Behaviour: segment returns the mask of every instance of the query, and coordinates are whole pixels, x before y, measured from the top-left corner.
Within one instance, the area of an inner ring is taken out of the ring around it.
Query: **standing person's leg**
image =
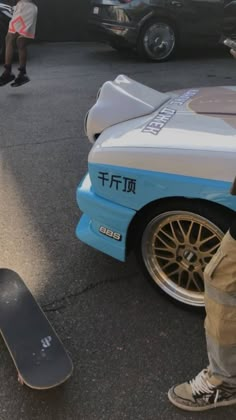
[[[20,86],[30,81],[26,71],[27,59],[27,46],[30,40],[22,36],[17,37],[17,44],[19,59],[19,73],[17,77],[12,85],[14,87]]]
[[[17,40],[17,45],[19,57],[19,64],[21,69],[26,73],[27,57],[27,51],[28,39],[25,38],[21,36],[19,36]]]
[[[219,251],[215,257],[207,267],[205,271],[205,300],[207,315],[205,324],[209,361],[209,371],[223,382],[232,386],[236,389],[236,236],[234,233],[235,239],[232,235],[235,228],[235,223],[223,239]]]
[[[180,408],[191,411],[200,411],[215,407],[228,405],[236,403],[236,226],[234,225],[234,229],[230,230],[224,237],[220,247],[206,268],[204,273],[205,287],[205,293],[206,315],[205,325],[208,355],[209,359],[209,366],[198,374],[195,378],[188,382],[172,387],[167,395],[172,403]]]
[[[9,83],[15,79],[15,77],[12,73],[12,64],[14,52],[14,48],[15,40],[17,35],[8,32],[7,36],[6,37],[6,43],[5,62],[5,66],[4,64],[5,69],[3,73],[0,77],[0,86],[3,86]]]
[[[8,33],[6,37],[6,44],[5,61],[5,66],[11,66],[12,64],[13,59],[14,51],[15,40],[17,35],[9,32]]]

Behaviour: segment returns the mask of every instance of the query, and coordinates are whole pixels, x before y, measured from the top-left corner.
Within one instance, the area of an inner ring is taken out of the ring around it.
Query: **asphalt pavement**
[[[65,345],[74,363],[74,374],[65,385],[49,391],[34,391],[18,383],[15,367],[3,342],[0,338],[0,420],[124,420],[235,419],[235,407],[229,407],[198,414],[181,412],[168,402],[167,391],[171,385],[191,378],[206,366],[207,360],[203,326],[204,312],[184,308],[176,305],[152,287],[140,273],[133,255],[123,264],[79,242],[75,236],[75,228],[80,215],[75,199],[76,188],[87,169],[87,156],[91,146],[83,133],[83,118],[94,101],[98,90],[102,83],[123,73],[149,86],[163,91],[200,86],[236,85],[236,63],[228,54],[219,52],[187,52],[170,62],[159,64],[141,62],[134,54],[121,55],[106,46],[93,43],[36,44],[31,47],[28,67],[31,83],[15,90],[8,85],[0,90],[0,266],[17,270],[37,298]]]

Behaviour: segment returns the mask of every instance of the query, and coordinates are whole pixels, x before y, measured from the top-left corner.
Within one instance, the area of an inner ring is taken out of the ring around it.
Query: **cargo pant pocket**
[[[218,249],[218,250],[214,256],[212,258],[205,268],[204,273],[205,280],[212,281],[214,277],[214,275],[216,271],[219,267],[220,265],[226,257],[226,255],[224,251],[223,253],[221,249]]]
[[[232,252],[228,253],[226,249],[220,247],[209,263],[205,268],[204,275],[204,280],[207,287],[207,282],[216,288],[223,291],[230,293],[236,293],[236,251],[234,255]]]

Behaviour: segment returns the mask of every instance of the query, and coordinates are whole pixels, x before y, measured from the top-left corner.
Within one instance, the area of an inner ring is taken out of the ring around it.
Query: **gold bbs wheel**
[[[194,306],[204,306],[204,287],[203,272],[205,267],[219,247],[222,238],[224,234],[221,229],[208,219],[200,215],[186,211],[168,211],[152,218],[146,226],[143,232],[141,242],[141,253],[143,261],[149,274],[156,284],[170,296],[180,302]]]

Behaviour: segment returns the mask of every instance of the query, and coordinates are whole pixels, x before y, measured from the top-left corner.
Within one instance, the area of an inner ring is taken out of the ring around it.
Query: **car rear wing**
[[[85,132],[91,142],[94,142],[101,133],[107,128],[119,123],[150,114],[154,112],[158,109],[172,97],[168,94],[162,93],[135,81],[123,75],[119,75],[114,81],[109,81],[104,83],[98,94],[96,103],[95,104],[86,115],[85,124]]]

